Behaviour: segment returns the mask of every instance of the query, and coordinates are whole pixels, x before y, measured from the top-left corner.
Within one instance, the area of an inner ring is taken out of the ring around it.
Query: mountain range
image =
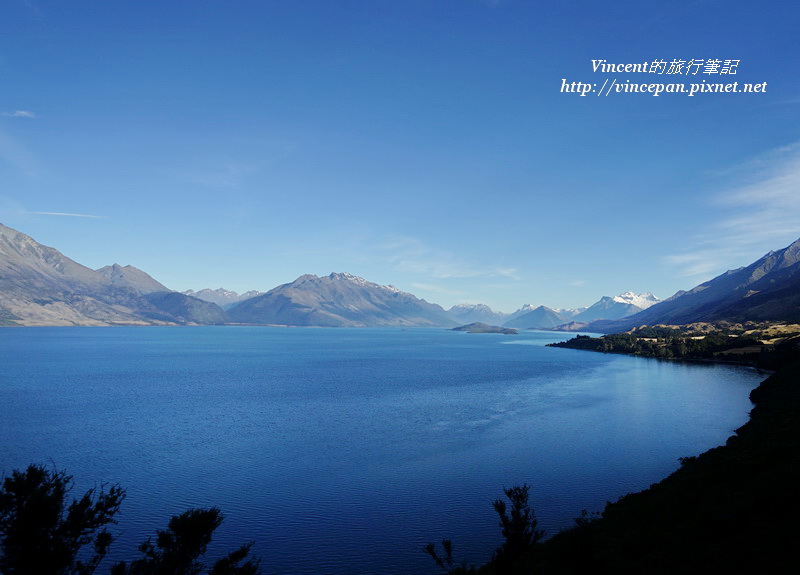
[[[452,318],[460,324],[480,323],[484,323],[492,325],[498,325],[509,319],[509,314],[501,312],[494,311],[488,306],[484,304],[469,304],[463,303],[451,307],[447,312]]]
[[[328,276],[304,275],[290,283],[279,286],[262,295],[248,299],[229,309],[228,314],[234,322],[279,325],[339,327],[392,326],[452,326],[458,324],[442,307],[417,298],[392,286],[383,286],[347,273],[332,273]]]
[[[449,309],[449,315],[462,323],[482,322],[501,325],[514,328],[541,328],[548,329],[571,322],[580,322],[585,323],[598,319],[619,319],[643,310],[659,302],[659,299],[649,292],[640,295],[629,291],[614,297],[605,296],[588,308],[568,309],[552,309],[548,307],[526,304],[511,314],[496,312],[484,304],[460,304]]]
[[[800,323],[800,239],[780,251],[771,251],[750,265],[726,272],[688,291],[681,291],[664,301],[645,310],[618,320],[598,320],[589,323],[586,329],[606,333],[625,331],[641,325],[678,325],[699,322],[787,321]]]
[[[614,297],[604,296],[597,302],[585,310],[568,318],[570,321],[581,322],[588,322],[600,319],[614,320],[626,317],[649,308],[662,301],[649,292],[642,294],[636,294],[629,291]]]
[[[536,328],[551,328],[562,324],[568,321],[567,316],[545,306],[539,306],[534,308],[531,306],[525,306],[526,312],[519,314],[513,314],[514,316],[503,324],[504,327],[525,329]]]
[[[264,292],[253,290],[240,294],[234,291],[227,290],[221,287],[217,289],[206,288],[198,291],[190,290],[182,292],[185,295],[197,298],[208,302],[215,303],[223,309],[227,309],[243,301],[263,294]]]
[[[22,233],[0,224],[0,325],[199,325],[232,323],[243,324],[311,326],[453,326],[479,322],[512,328],[577,329],[605,332],[623,331],[639,325],[683,324],[701,321],[800,320],[800,241],[765,256],[749,266],[733,270],[685,292],[680,292],[662,302],[650,293],[638,294],[627,292],[614,297],[604,297],[590,307],[573,310],[559,310],[526,304],[512,314],[496,312],[484,304],[460,304],[448,310],[389,285],[380,285],[347,273],[332,273],[327,276],[305,275],[265,293],[252,291],[241,295],[224,289],[174,292],[138,268],[114,264],[93,270],[74,261],[52,247],[44,246]]]
[[[77,263],[53,248],[40,244],[28,236],[0,224],[0,325],[160,325],[224,323],[227,319],[223,311],[216,305],[169,290],[144,272],[130,266],[113,265],[94,270]]]

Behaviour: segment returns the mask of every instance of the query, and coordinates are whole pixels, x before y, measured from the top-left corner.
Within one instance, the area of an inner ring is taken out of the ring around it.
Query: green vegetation
[[[67,497],[73,487],[72,477],[61,471],[51,471],[40,465],[31,465],[24,471],[15,470],[9,477],[4,478],[0,492],[0,574],[9,575],[89,575],[95,572],[111,546],[114,538],[106,526],[116,523],[115,517],[125,497],[125,491],[117,485],[97,490],[91,489],[78,499],[67,502]],[[155,544],[149,539],[138,547],[143,557],[130,563],[120,562],[111,567],[111,575],[199,575],[206,572],[212,575],[259,575],[259,560],[248,558],[251,544],[246,544],[219,560],[209,570],[201,560],[216,528],[223,522],[223,516],[218,508],[191,509],[180,515],[172,517],[166,530],[158,530]]]
[[[776,330],[775,324],[760,324],[756,327],[739,325],[715,326],[708,324],[692,324],[687,326],[644,326],[625,333],[610,334],[600,337],[578,336],[568,341],[550,344],[550,346],[614,353],[630,354],[663,359],[711,360],[751,364],[766,368],[773,368],[781,363],[788,350],[795,348],[800,340],[800,332],[795,325],[783,330]]]

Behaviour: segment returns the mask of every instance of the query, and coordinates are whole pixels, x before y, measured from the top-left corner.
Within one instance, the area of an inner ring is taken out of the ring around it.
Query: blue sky
[[[792,2],[524,2],[519,0],[223,1],[130,2],[7,0],[0,9],[0,220],[92,268],[114,263],[139,267],[172,289],[267,290],[307,273],[349,272],[382,284],[391,284],[446,307],[462,302],[483,303],[509,313],[525,303],[574,308],[629,290],[667,297],[800,238],[800,55],[796,31],[800,8]],[[570,82],[712,82],[768,83],[763,93],[639,94],[580,95],[560,91],[563,78]],[[740,60],[735,75],[672,75],[592,72],[592,59],[621,63],[701,59]]]

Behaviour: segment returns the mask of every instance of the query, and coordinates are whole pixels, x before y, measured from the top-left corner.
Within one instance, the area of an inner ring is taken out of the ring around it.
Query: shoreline
[[[724,443],[699,454],[680,458],[681,467],[645,490],[624,494],[615,502],[609,502],[602,513],[576,520],[576,526],[558,532],[520,560],[530,571],[542,574],[576,575],[587,572],[630,574],[650,573],[655,574],[725,572],[785,572],[788,565],[800,568],[800,559],[794,552],[796,529],[781,530],[782,516],[793,517],[800,509],[795,488],[800,479],[800,353],[794,349],[748,395],[754,406],[745,422]],[[730,363],[706,359],[705,363]],[[746,365],[759,371],[769,371],[756,366]],[[488,573],[485,565],[477,573]]]

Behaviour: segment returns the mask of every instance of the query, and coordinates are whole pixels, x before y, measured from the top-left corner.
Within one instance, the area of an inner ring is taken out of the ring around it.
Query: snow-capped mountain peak
[[[453,306],[449,311],[473,311],[477,310],[486,311],[492,311],[490,307],[485,304],[480,304],[462,303]]]
[[[560,314],[566,318],[570,318],[579,314],[586,311],[587,307],[581,307],[579,308],[554,308],[553,311]]]
[[[347,272],[333,272],[328,277],[333,280],[346,280],[362,287],[369,288],[379,288],[393,293],[405,295],[412,295],[403,291],[392,285],[382,285],[371,282],[362,277],[351,274]]]
[[[650,292],[646,292],[641,294],[636,294],[630,291],[628,291],[612,298],[616,302],[633,305],[643,310],[648,308],[655,304],[660,302],[661,300],[655,296]]]

